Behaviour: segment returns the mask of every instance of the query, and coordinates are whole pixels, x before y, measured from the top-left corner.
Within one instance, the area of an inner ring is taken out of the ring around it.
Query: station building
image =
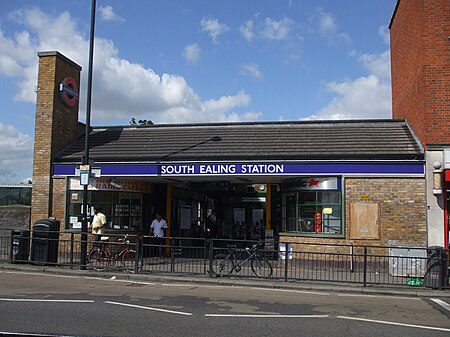
[[[424,149],[406,120],[389,120],[219,123],[134,126],[93,126],[90,133],[90,154],[97,177],[90,176],[88,205],[101,205],[108,221],[108,231],[148,234],[149,225],[156,211],[161,212],[169,225],[168,236],[263,240],[269,237],[291,242],[312,243],[354,243],[381,246],[396,245],[427,246],[427,203]],[[32,222],[51,216],[61,220],[61,230],[68,233],[81,231],[83,195],[79,171],[85,144],[84,125],[78,121],[78,94],[81,67],[58,52],[41,52],[39,56],[33,177]],[[214,226],[208,226],[208,216],[213,210],[217,214]]]

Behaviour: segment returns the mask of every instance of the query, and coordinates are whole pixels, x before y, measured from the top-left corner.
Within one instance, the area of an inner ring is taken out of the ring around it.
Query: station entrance
[[[239,184],[227,182],[209,182],[207,183],[189,183],[184,186],[177,186],[172,189],[171,200],[172,204],[171,217],[171,236],[243,240],[264,240],[266,230],[271,229],[271,204],[270,185],[264,184]]]

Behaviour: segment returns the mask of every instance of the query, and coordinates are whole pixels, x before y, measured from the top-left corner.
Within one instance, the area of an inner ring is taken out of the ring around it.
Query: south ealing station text
[[[160,173],[162,175],[197,175],[220,174],[278,174],[284,172],[284,164],[191,164],[193,165],[185,164],[181,164],[179,165],[162,165]]]

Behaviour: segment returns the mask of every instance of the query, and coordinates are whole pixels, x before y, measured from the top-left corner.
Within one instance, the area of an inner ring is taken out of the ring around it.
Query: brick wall
[[[415,132],[424,145],[434,143],[450,143],[450,39],[450,0],[400,0],[390,25],[391,41],[392,102],[393,119],[407,119]]]
[[[345,238],[340,239],[332,238],[323,238],[313,237],[309,238],[298,236],[283,236],[281,241],[288,242],[330,244],[347,244],[379,246],[389,246],[390,242],[397,245],[414,246],[427,246],[426,205],[426,184],[424,178],[345,178]],[[380,212],[380,240],[350,240],[350,227],[351,225],[349,220],[350,206],[351,202],[361,202],[361,196],[369,196],[369,202],[379,204]]]
[[[52,163],[54,157],[57,152],[72,142],[84,132],[84,125],[78,122],[78,102],[73,106],[65,105],[61,99],[58,86],[65,77],[72,77],[79,86],[81,67],[57,52],[39,53],[39,67],[37,89],[34,151],[33,174],[32,203],[31,220],[33,224],[36,220],[52,216],[61,221],[60,214],[53,214],[54,194],[53,196]]]
[[[65,227],[65,214],[66,200],[67,182],[66,178],[59,178],[57,179],[53,179],[53,195],[52,212],[52,216],[59,220],[60,220],[60,227],[62,231]]]
[[[11,229],[30,229],[30,206],[22,205],[8,205],[6,206],[0,206],[0,235],[8,235]]]

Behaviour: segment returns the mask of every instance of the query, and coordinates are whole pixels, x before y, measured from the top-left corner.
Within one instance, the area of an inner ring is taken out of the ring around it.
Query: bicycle
[[[213,269],[214,273],[218,276],[230,275],[234,272],[239,273],[244,265],[250,262],[252,272],[259,277],[268,277],[272,276],[273,270],[271,265],[265,258],[260,255],[258,247],[262,247],[263,243],[259,241],[257,244],[253,244],[251,248],[247,247],[245,249],[248,254],[247,258],[238,263],[237,254],[238,250],[235,245],[231,245],[227,246],[228,250],[228,254],[219,254],[214,257],[215,263]]]
[[[136,251],[127,247],[130,242],[128,239],[128,233],[122,238],[117,241],[126,246],[117,254],[113,255],[110,251],[108,247],[107,242],[109,242],[109,237],[105,236],[101,237],[101,243],[94,246],[88,254],[87,259],[87,263],[91,265],[93,269],[99,271],[103,271],[108,268],[113,267],[120,264],[120,267],[126,268],[128,272],[135,272],[135,267]],[[138,271],[143,267],[139,264]]]

